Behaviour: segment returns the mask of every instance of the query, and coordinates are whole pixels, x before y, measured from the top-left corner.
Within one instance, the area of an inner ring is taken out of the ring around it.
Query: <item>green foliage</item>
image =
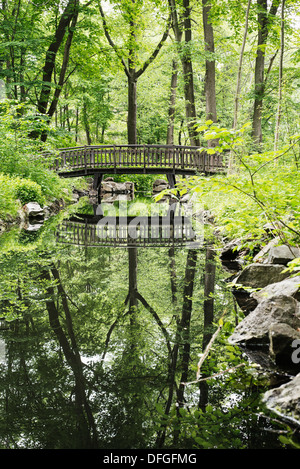
[[[18,198],[23,204],[30,201],[38,201],[42,206],[45,202],[55,198],[67,197],[68,188],[71,187],[71,182],[60,179],[58,175],[49,169],[51,160],[45,158],[40,151],[45,150],[50,150],[49,145],[44,145],[38,140],[33,139],[29,137],[30,133],[38,129],[43,131],[48,126],[44,118],[34,115],[32,109],[24,104],[15,103],[14,101],[5,101],[0,103],[0,171],[1,175],[0,182],[1,193],[0,210],[2,215],[9,214],[16,215],[16,206],[15,202]]]
[[[20,200],[23,205],[29,202],[36,202],[43,206],[45,201],[44,196],[43,198],[41,187],[35,182],[27,179],[17,180],[16,189],[16,198]]]

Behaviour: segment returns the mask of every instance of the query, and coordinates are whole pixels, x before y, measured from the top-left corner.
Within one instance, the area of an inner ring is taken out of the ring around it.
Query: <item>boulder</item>
[[[281,295],[290,296],[300,301],[300,276],[295,276],[297,277],[292,277],[285,279],[280,282],[273,283],[263,288],[259,291],[253,292],[250,296],[255,299],[258,304],[265,299],[277,297]]]
[[[275,246],[271,248],[268,256],[268,263],[273,264],[277,264],[286,265],[292,260],[298,257],[300,257],[300,249],[296,247],[285,245],[281,245],[279,246]]]
[[[283,273],[283,266],[279,264],[264,264],[252,263],[245,267],[238,275],[234,280],[234,284],[243,286],[252,289],[263,288],[270,284],[278,282],[283,280],[289,276],[289,273]]]
[[[167,181],[163,179],[158,179],[153,182],[153,187],[157,186],[164,185],[168,186],[168,181]]]
[[[120,183],[109,180],[110,181],[103,181],[101,185],[101,189],[103,193],[126,193],[127,191],[126,183]]]
[[[159,185],[157,186],[153,186],[153,192],[160,192],[167,189],[168,187],[168,185]]]
[[[36,202],[30,202],[26,204],[25,205],[23,208],[24,211],[26,216],[28,219],[34,217],[44,217],[44,212],[40,205]]]
[[[283,323],[288,325],[295,330],[300,327],[300,323],[299,304],[294,298],[284,295],[280,295],[275,298],[267,299],[262,300],[257,307],[246,316],[236,327],[234,332],[229,339],[231,343],[269,344],[269,334],[275,324]]]
[[[246,316],[236,327],[234,332],[229,339],[230,344],[241,345],[248,347],[257,347],[264,350],[279,366],[289,369],[294,367],[291,360],[292,354],[292,342],[296,339],[300,339],[300,317],[299,304],[293,297],[284,295],[278,295],[274,297],[261,300],[257,307]]]
[[[300,372],[290,381],[276,388],[270,390],[265,393],[262,399],[267,408],[285,420],[297,426],[300,426]]]
[[[296,369],[300,371],[299,363],[294,360],[294,345],[295,341],[300,343],[300,330],[295,329],[289,325],[285,323],[278,323],[273,325],[269,332],[269,355],[279,367],[290,370]]]
[[[234,295],[239,306],[245,314],[247,314],[254,309],[258,303],[255,297],[251,294],[251,290],[260,289],[265,287],[270,284],[276,283],[281,281],[288,277],[290,273],[283,273],[283,266],[278,264],[264,264],[252,263],[244,268],[232,281],[232,292]]]

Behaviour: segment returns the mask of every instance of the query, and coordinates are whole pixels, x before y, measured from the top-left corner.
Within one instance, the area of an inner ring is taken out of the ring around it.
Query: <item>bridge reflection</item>
[[[71,244],[81,246],[92,246],[97,247],[101,246],[120,247],[160,247],[185,246],[190,243],[194,248],[198,241],[197,235],[192,225],[192,221],[190,217],[183,215],[176,215],[174,210],[171,208],[166,215],[138,216],[105,216],[99,204],[97,213],[93,215],[81,214],[77,214],[64,221],[60,226],[56,234],[58,243]]]

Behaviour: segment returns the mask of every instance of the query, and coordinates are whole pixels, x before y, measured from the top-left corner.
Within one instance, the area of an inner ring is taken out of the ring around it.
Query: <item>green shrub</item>
[[[16,216],[18,207],[15,202],[15,192],[14,188],[13,179],[6,175],[0,173],[0,217],[6,219],[8,214],[12,216]]]
[[[33,181],[28,179],[17,179],[15,186],[15,192],[16,198],[20,200],[23,205],[29,202],[36,202],[40,204],[40,205],[44,205],[45,202],[40,185]]]

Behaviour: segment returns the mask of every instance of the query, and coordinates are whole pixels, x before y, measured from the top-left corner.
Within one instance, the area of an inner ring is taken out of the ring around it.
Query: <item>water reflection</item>
[[[52,226],[43,236],[43,241],[33,249],[12,250],[1,257],[1,314],[9,319],[9,330],[0,331],[5,345],[5,361],[1,362],[0,401],[0,439],[2,448],[99,448],[103,449],[168,448],[234,448],[273,445],[276,437],[265,435],[251,407],[256,397],[256,384],[241,368],[229,377],[225,375],[213,383],[203,381],[201,385],[184,385],[195,378],[196,364],[225,308],[230,309],[232,300],[222,281],[223,274],[216,263],[215,254],[210,245],[195,249],[185,246],[169,245],[144,249],[132,245],[128,248],[67,243],[58,243],[55,235],[61,228]],[[232,361],[236,364],[239,357],[220,340],[220,351],[213,351],[209,363],[202,369],[202,378],[207,376],[220,366],[219,359],[227,366]],[[225,400],[238,393],[238,403],[230,409]],[[108,216],[105,212],[97,216]]]

